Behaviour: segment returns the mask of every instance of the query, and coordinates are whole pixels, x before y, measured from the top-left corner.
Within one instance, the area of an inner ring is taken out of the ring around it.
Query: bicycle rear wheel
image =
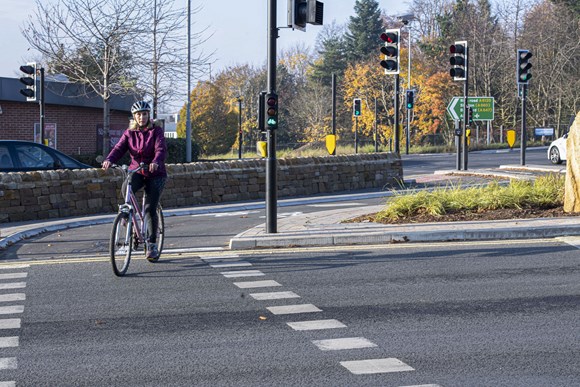
[[[131,257],[133,240],[132,233],[132,222],[131,215],[126,213],[119,213],[116,217],[114,221],[110,239],[110,256],[114,275],[121,276],[125,275],[129,265]]]
[[[157,235],[157,243],[159,255],[162,253],[163,246],[164,240],[164,219],[162,209],[163,208],[159,205],[157,209],[158,222]]]

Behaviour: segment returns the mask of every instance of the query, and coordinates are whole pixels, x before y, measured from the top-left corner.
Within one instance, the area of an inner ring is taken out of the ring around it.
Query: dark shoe
[[[153,243],[149,243],[147,247],[147,255],[146,257],[149,262],[157,262],[159,258],[159,252],[157,246],[157,244]]]

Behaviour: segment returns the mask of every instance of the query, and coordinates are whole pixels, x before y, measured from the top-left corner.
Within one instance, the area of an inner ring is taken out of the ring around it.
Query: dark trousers
[[[156,232],[159,221],[156,210],[159,204],[160,198],[165,185],[166,177],[159,177],[149,178],[137,173],[133,173],[131,182],[133,191],[136,194],[140,189],[144,187],[145,195],[145,205],[143,210],[145,215],[145,221],[147,225],[147,237],[150,243],[157,243],[157,237]],[[123,184],[123,195],[125,192],[126,188]]]

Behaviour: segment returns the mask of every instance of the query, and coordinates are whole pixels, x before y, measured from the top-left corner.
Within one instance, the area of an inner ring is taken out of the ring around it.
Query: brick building
[[[103,104],[102,99],[94,94],[84,92],[79,85],[67,83],[46,81],[45,86],[45,138],[49,139],[49,145],[70,156],[95,154],[102,149]],[[7,139],[34,141],[40,126],[40,111],[38,102],[27,102],[25,97],[18,92],[25,87],[18,79],[0,77],[0,140]],[[110,118],[111,138],[116,140],[128,125],[130,117],[130,107],[135,100],[133,96],[124,97],[118,96],[112,96],[110,103]]]

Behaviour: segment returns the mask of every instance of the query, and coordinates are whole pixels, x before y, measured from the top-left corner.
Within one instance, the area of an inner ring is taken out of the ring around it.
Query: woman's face
[[[148,121],[149,117],[149,112],[147,111],[142,111],[134,113],[134,118],[139,126],[142,127],[146,125]]]

